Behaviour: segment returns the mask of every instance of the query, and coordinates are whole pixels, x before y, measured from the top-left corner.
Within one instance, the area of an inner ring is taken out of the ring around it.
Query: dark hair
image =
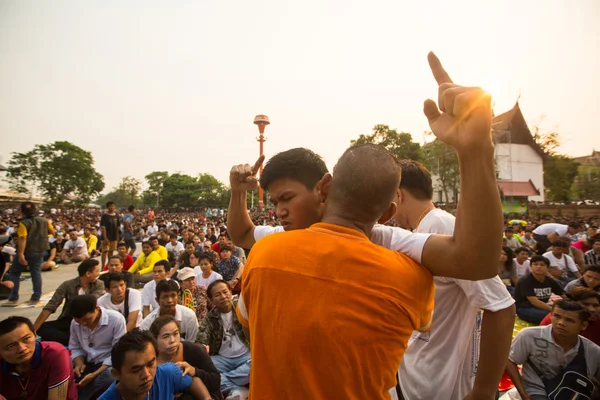
[[[201,254],[205,254],[201,251],[195,251],[192,253],[197,259],[201,259],[199,258],[203,255]]]
[[[120,247],[124,247],[128,248],[129,246],[124,242],[119,242],[117,246],[117,248]]]
[[[579,229],[581,228],[581,224],[578,222],[573,222],[575,221],[568,223],[568,227],[575,229]]]
[[[149,240],[147,241],[142,242],[142,248],[145,244],[146,245],[152,248],[152,245]]]
[[[154,236],[150,236],[148,240],[148,242],[155,241],[153,240],[158,240],[158,237],[153,235]]]
[[[112,201],[108,201],[106,204],[107,209],[110,205],[114,205],[116,204]]]
[[[128,205],[128,211],[131,212],[135,210],[135,206],[134,205],[130,205],[129,207]]]
[[[269,186],[275,181],[281,179],[289,179],[297,181],[303,184],[308,190],[312,190],[328,171],[326,164],[320,156],[310,150],[303,148],[294,148],[277,154],[270,159],[266,164],[260,177],[260,185],[264,190],[268,190]]]
[[[599,273],[600,275],[600,266],[594,265],[590,265],[586,267],[585,270],[584,274],[589,271],[592,272]]]
[[[97,305],[97,300],[95,295],[79,295],[74,298],[69,306],[69,310],[71,314],[74,318],[82,318],[87,314],[92,312],[96,309]]]
[[[171,264],[166,260],[159,260],[154,264],[153,268],[156,266],[163,266],[165,270],[165,272],[169,272],[171,268]]]
[[[401,176],[400,189],[405,189],[414,197],[419,200],[431,200],[433,197],[433,189],[431,175],[425,166],[419,162],[413,160],[406,159],[402,160],[399,160],[398,163],[401,169]]]
[[[515,255],[516,255],[522,252],[527,252],[529,255],[529,249],[525,247],[521,246],[523,247],[519,247],[514,251]]]
[[[209,299],[212,299],[212,290],[215,285],[222,283],[226,285],[230,292],[232,290],[228,282],[222,279],[220,279],[212,282],[207,288],[207,292]]]
[[[159,335],[162,328],[170,323],[175,323],[179,331],[181,328],[180,324],[173,316],[169,315],[164,315],[166,316],[161,316],[154,320],[151,325],[149,329],[150,332],[155,339],[157,339]]]
[[[209,262],[210,263],[214,265],[217,261],[216,262],[216,258],[213,252],[203,252],[199,257],[199,261],[203,260],[204,259],[208,260]]]
[[[552,307],[552,312],[554,312],[555,308],[559,308],[565,311],[573,311],[578,313],[579,317],[582,322],[586,322],[590,317],[590,313],[577,302],[575,301],[562,299],[555,302]]]
[[[193,240],[187,240],[185,244],[186,246],[189,245],[195,246],[195,244]]]
[[[27,217],[31,217],[35,215],[36,210],[36,206],[33,202],[29,201],[28,201],[21,203],[20,208],[21,212]]]
[[[169,233],[169,238],[172,239],[177,239],[177,234],[173,233],[171,233],[170,235]]]
[[[570,245],[567,241],[559,239],[553,242],[552,243],[552,247],[556,247],[561,248],[569,247]]]
[[[97,266],[101,263],[99,261],[95,259],[90,258],[81,262],[81,263],[77,268],[78,274],[80,277],[85,275],[88,272],[92,272],[96,266]]]
[[[35,329],[33,324],[30,319],[22,316],[11,316],[1,321],[0,322],[0,336],[11,332],[18,328],[21,325],[26,325],[35,334]]]
[[[592,298],[597,298],[600,302],[600,293],[597,292],[590,288],[581,286],[575,288],[571,290],[567,293],[567,297],[571,300],[576,301],[583,301]]]
[[[506,254],[507,255],[507,259],[503,266],[503,267],[506,271],[510,271],[513,267],[514,254],[511,248],[507,246],[503,246],[502,249]]]
[[[105,289],[109,289],[110,287],[110,283],[114,281],[116,282],[120,282],[122,281],[126,282],[125,275],[122,273],[109,273],[107,277],[107,288]]]
[[[548,268],[549,266],[550,268],[550,260],[547,258],[543,256],[539,255],[535,255],[531,257],[530,261],[530,265],[533,265],[533,263],[538,262],[544,262]]]
[[[166,293],[175,292],[179,293],[180,287],[178,283],[174,280],[162,280],[156,287],[156,298],[160,298],[160,294],[162,293]]]
[[[511,227],[507,227],[505,230],[506,233],[514,233],[514,229]]]
[[[125,360],[127,351],[132,351],[140,353],[144,352],[150,343],[154,349],[155,353],[158,353],[155,340],[148,331],[142,331],[138,328],[136,328],[131,331],[124,334],[113,347],[111,351],[112,368],[113,368],[120,372]]]
[[[122,263],[122,261],[121,257],[117,255],[114,255],[110,257],[109,260],[110,263],[110,260],[117,259]]]

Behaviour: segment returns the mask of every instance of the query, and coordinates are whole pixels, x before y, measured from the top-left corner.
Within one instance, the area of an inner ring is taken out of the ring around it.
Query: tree
[[[424,164],[431,173],[434,183],[434,189],[441,190],[444,196],[445,202],[451,202],[450,192],[453,196],[454,202],[458,202],[458,193],[460,185],[460,176],[458,158],[456,152],[450,146],[435,138],[432,142],[425,144],[422,149]]]
[[[95,170],[92,154],[67,141],[57,141],[47,145],[36,145],[31,151],[24,153],[12,153],[12,157],[8,164],[7,179],[11,188],[17,192],[32,194],[36,188],[40,191],[48,203],[59,206],[72,195],[73,201],[77,206],[86,206],[94,196],[104,189],[104,180],[102,175]]]
[[[410,133],[402,132],[398,132],[394,129],[390,129],[388,125],[378,124],[373,127],[373,133],[368,135],[361,134],[358,139],[350,141],[352,145],[357,145],[371,143],[381,145],[390,151],[399,159],[408,159],[422,161],[421,145],[418,143],[413,142]]]
[[[554,201],[571,201],[571,190],[575,177],[577,176],[579,163],[566,155],[550,155],[544,164],[544,182],[547,200]]]
[[[228,192],[223,183],[210,174],[206,173],[200,173],[197,178],[200,186],[200,189],[198,201],[198,205],[202,207],[224,207],[228,202],[223,202],[225,193]]]
[[[600,201],[600,170],[598,167],[594,168],[589,167],[582,171],[580,171],[575,183],[577,198],[583,200],[591,200]]]
[[[164,180],[161,200],[161,204],[166,207],[174,208],[185,207],[198,207],[198,199],[200,196],[200,185],[197,179],[189,175],[178,173],[170,175],[165,181]]]
[[[141,185],[142,185],[141,181],[137,179],[130,176],[125,176],[121,181],[119,185],[116,190],[124,193],[127,199],[131,202],[135,202],[138,198],[138,196],[141,190]]]
[[[144,204],[152,205],[156,204],[158,206],[160,199],[162,195],[165,180],[169,177],[169,173],[165,171],[154,171],[145,176],[147,182],[149,187],[142,194],[142,199]]]

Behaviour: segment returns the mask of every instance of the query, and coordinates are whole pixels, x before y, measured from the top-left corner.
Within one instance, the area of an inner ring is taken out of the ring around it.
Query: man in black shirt
[[[101,265],[104,266],[108,257],[112,256],[117,247],[119,232],[119,217],[116,211],[116,204],[110,201],[106,203],[107,208],[107,212],[102,215],[100,223],[102,234],[102,252]]]
[[[557,281],[547,276],[550,262],[546,257],[536,255],[532,257],[530,262],[531,268],[531,273],[524,276],[519,280],[515,292],[515,296],[518,317],[530,323],[539,324],[552,309],[548,302],[553,294],[564,296],[564,292]]]

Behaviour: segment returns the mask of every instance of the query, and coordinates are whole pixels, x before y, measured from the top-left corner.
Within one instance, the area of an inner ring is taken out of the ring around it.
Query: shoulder
[[[102,306],[102,305],[107,304],[107,301],[110,301],[110,293],[106,293],[104,294],[98,298],[97,303]]]
[[[129,297],[133,299],[137,299],[138,297],[140,300],[142,295],[141,292],[135,289],[129,288]]]
[[[68,355],[69,351],[61,344],[57,342],[46,341],[44,342],[40,342],[43,356],[47,356],[55,360],[55,357],[59,357],[62,355]]]
[[[580,336],[580,340],[581,340],[584,347],[585,352],[587,353],[586,356],[590,356],[591,355],[593,359],[600,359],[600,347],[596,344],[590,340],[582,336]]]
[[[181,305],[177,305],[177,307],[180,311],[182,315],[182,317],[187,318],[191,318],[195,320],[196,320],[196,315],[194,311],[187,307]]]

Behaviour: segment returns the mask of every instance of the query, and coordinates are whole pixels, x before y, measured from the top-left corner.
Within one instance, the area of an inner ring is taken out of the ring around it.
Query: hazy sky
[[[127,174],[141,179],[153,170],[180,171],[194,175],[206,171],[228,184],[228,172],[232,164],[255,161],[258,154],[257,129],[252,123],[254,115],[264,112],[271,119],[264,151],[267,157],[292,147],[305,146],[322,155],[331,168],[351,140],[380,123],[412,134],[415,141],[421,142],[428,125],[422,113],[422,102],[438,93],[426,61],[427,51],[436,52],[457,84],[484,86],[494,94],[497,115],[512,107],[520,93],[520,105],[530,126],[546,115],[541,127],[558,130],[565,139],[561,151],[573,156],[589,154],[593,148],[600,149],[600,133],[597,121],[600,103],[600,0],[493,1],[322,1],[257,1],[52,1],[0,0],[0,155],[4,165],[13,151],[29,151],[35,144],[64,139],[93,152],[96,167],[105,177],[108,190]]]

